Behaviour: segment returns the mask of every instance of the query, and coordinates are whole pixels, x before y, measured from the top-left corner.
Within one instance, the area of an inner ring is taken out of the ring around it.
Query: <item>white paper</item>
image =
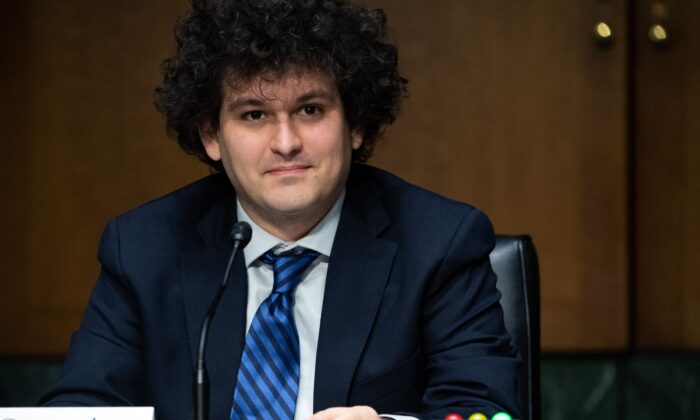
[[[132,420],[154,420],[154,407],[41,407],[39,408],[0,408],[0,420],[123,420],[127,419]]]

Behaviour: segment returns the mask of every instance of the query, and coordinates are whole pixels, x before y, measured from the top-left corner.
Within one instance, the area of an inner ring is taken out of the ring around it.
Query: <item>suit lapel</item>
[[[198,350],[200,329],[207,310],[222,280],[232,247],[228,237],[235,220],[235,197],[230,194],[213,205],[198,225],[198,231],[204,242],[181,253],[182,288],[192,365],[194,370]],[[227,418],[231,405],[237,372],[245,339],[245,326],[247,295],[247,277],[243,255],[239,254],[233,264],[227,288],[221,299],[210,327],[205,358],[209,374],[210,384],[210,406],[212,418]]]
[[[377,192],[349,182],[344,205],[332,250],[326,283],[317,351],[314,398],[314,411],[329,407],[346,405],[351,383],[364,346],[369,335],[391,270],[396,250],[396,243],[377,238],[377,236],[389,223],[383,209]]]
[[[356,368],[375,319],[396,253],[396,243],[376,237],[390,224],[380,200],[380,192],[351,180],[347,184],[346,196],[331,255],[326,283],[317,351],[314,397],[314,410],[334,406],[346,405],[350,388]],[[184,306],[192,364],[194,370],[202,321],[222,278],[231,249],[228,236],[235,221],[235,197],[231,190],[215,201],[197,227],[203,242],[182,252],[180,257]],[[229,283],[210,327],[206,358],[210,379],[212,418],[228,418],[241,356],[245,342],[245,328],[247,297],[247,277],[243,256],[239,255],[234,262]]]

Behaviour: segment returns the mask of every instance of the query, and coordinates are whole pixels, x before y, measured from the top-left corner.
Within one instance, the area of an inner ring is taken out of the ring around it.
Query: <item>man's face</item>
[[[200,126],[200,134],[208,156],[214,160],[221,160],[242,205],[250,217],[262,227],[286,240],[299,238],[285,238],[278,230],[281,224],[292,222],[313,227],[327,212],[339,196],[349,173],[352,151],[362,144],[361,134],[350,131],[344,116],[343,105],[335,84],[331,78],[321,73],[307,72],[299,74],[289,74],[275,81],[269,81],[259,78],[244,86],[234,89],[226,85],[219,117],[219,130],[214,130],[210,124]]]

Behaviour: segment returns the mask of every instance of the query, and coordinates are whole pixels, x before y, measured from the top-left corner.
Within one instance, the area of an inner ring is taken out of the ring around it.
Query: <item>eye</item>
[[[303,115],[312,116],[320,114],[322,111],[320,107],[316,105],[305,105],[301,108],[300,113]]]
[[[253,121],[262,119],[264,114],[262,113],[264,112],[257,110],[253,110],[255,111],[250,111],[243,114],[242,118],[245,120]]]

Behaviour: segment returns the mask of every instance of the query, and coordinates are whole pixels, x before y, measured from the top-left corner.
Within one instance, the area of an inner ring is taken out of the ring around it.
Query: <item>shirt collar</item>
[[[243,250],[246,266],[247,268],[266,252],[275,247],[280,247],[283,249],[291,249],[298,246],[313,250],[328,258],[330,257],[333,243],[339,222],[342,206],[345,196],[345,191],[344,189],[330,210],[324,217],[308,234],[297,241],[293,242],[286,242],[278,238],[266,231],[254,222],[249,217],[241,205],[237,198],[236,205],[237,216],[239,221],[244,221],[250,224],[252,229],[252,235],[250,243]]]

